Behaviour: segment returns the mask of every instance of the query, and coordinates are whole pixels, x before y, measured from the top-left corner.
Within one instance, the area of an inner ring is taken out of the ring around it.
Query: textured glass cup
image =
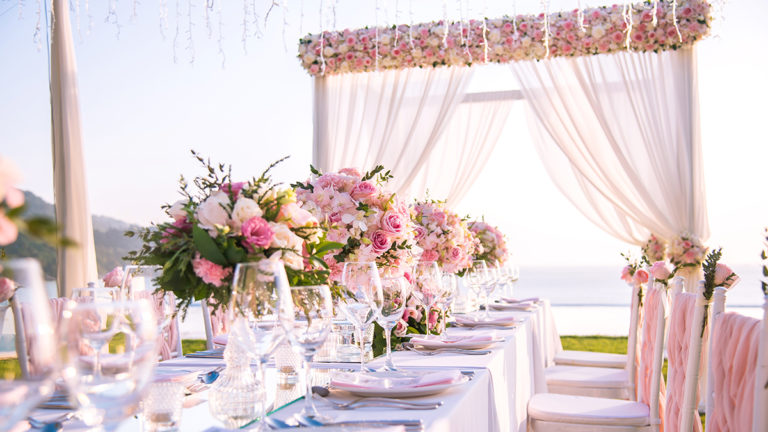
[[[167,432],[179,430],[181,418],[185,388],[180,382],[157,382],[150,384],[148,394],[142,402],[143,407],[142,411],[142,415],[144,426],[144,430],[148,432]]]

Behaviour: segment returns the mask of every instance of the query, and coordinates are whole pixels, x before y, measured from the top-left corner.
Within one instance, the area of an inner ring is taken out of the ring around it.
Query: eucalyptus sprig
[[[719,261],[722,256],[722,247],[711,251],[707,256],[702,266],[704,274],[704,295],[707,300],[710,300],[713,294],[715,287],[715,280],[718,260]]]

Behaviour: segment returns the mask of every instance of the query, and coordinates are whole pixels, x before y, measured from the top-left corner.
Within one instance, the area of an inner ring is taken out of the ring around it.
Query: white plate
[[[494,338],[489,340],[478,340],[474,341],[470,340],[457,340],[454,342],[446,342],[438,339],[432,340],[425,340],[413,341],[414,345],[428,349],[454,348],[458,349],[475,350],[484,349],[504,340],[499,338]],[[454,339],[462,339],[454,337]],[[453,339],[449,337],[448,340]]]
[[[539,307],[534,304],[517,304],[497,303],[493,303],[488,305],[491,310],[497,310],[501,311],[508,310],[527,311],[531,311],[535,310]]]
[[[464,384],[469,381],[469,377],[462,375],[458,380],[451,383],[409,388],[365,388],[341,386],[332,384],[330,388],[345,391],[351,394],[363,397],[377,397],[400,398],[418,397],[436,394],[444,391]],[[374,372],[378,374],[403,374],[400,372]]]

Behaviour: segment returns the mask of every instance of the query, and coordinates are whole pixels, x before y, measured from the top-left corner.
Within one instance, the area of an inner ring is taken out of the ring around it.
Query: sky
[[[188,151],[194,149],[216,162],[231,163],[236,177],[249,178],[280,157],[292,156],[274,171],[276,179],[287,183],[307,177],[312,145],[312,82],[295,57],[299,35],[320,30],[320,0],[290,1],[285,21],[279,9],[268,19],[263,39],[248,38],[244,51],[242,36],[243,7],[251,1],[220,2],[223,40],[219,41],[217,11],[212,12],[212,36],[209,40],[202,6],[188,8],[189,2],[140,2],[132,18],[132,1],[115,1],[118,27],[108,15],[108,2],[91,1],[89,14],[81,0],[79,13],[72,14],[78,70],[79,91],[89,198],[92,212],[142,224],[162,219],[161,204],[177,200],[177,181],[181,173],[189,178],[201,172]],[[768,13],[768,3],[763,0],[733,0],[727,3],[715,36],[698,44],[702,139],[712,246],[724,246],[725,260],[753,274],[760,268],[761,232],[768,223],[768,197],[762,184],[768,152],[765,130],[768,58],[764,50],[768,32],[763,19]],[[610,237],[582,216],[554,186],[539,160],[528,133],[523,104],[514,107],[507,126],[487,167],[468,195],[457,207],[460,213],[481,217],[501,227],[508,237],[515,261],[524,266],[622,266],[621,252],[636,249]],[[44,32],[39,49],[35,39],[37,3],[0,0],[0,154],[13,159],[25,175],[20,186],[53,201],[48,78]],[[539,1],[457,1],[421,0],[412,2],[414,21],[443,19],[446,4],[449,18],[457,18],[458,4],[475,8],[464,16],[502,16],[516,5],[518,13],[539,12]],[[354,27],[395,22],[395,1],[375,1],[340,0],[335,18],[328,8],[323,15],[323,27]],[[476,70],[471,91],[499,90],[517,88],[508,67],[490,66]],[[578,0],[551,1],[551,10],[576,8]],[[398,22],[409,22],[408,2],[399,1]],[[161,25],[162,3],[168,6],[168,26]],[[597,5],[606,2],[581,0],[582,5]],[[186,37],[191,20],[191,38]]]

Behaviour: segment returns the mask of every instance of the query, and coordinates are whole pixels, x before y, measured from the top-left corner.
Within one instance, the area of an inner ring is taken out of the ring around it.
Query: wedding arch
[[[427,188],[450,203],[458,202],[476,179],[498,141],[509,112],[510,100],[521,99],[527,103],[529,128],[544,165],[563,194],[595,224],[616,238],[641,246],[652,233],[670,240],[684,233],[705,241],[709,234],[702,167],[695,43],[707,35],[711,24],[710,4],[703,0],[672,0],[608,6],[563,12],[449,23],[445,21],[314,33],[299,40],[300,63],[314,79],[314,114],[313,163],[324,170],[384,163],[395,175],[397,191],[422,196]],[[522,90],[471,94],[466,90],[475,68],[488,63],[508,63]]]

